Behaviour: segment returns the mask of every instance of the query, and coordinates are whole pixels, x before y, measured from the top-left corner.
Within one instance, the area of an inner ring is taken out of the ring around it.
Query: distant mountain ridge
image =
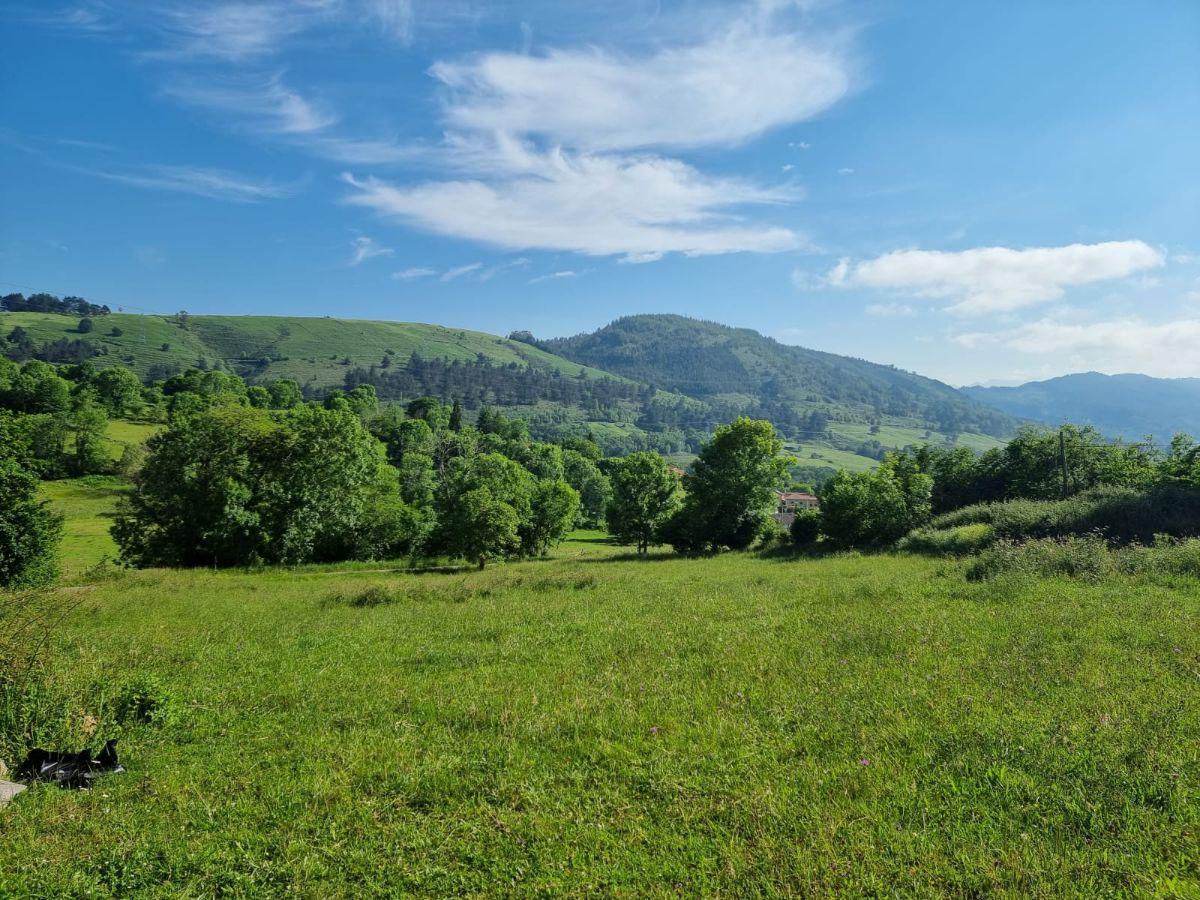
[[[885,365],[781,343],[752,330],[674,315],[646,314],[623,317],[594,332],[536,342],[540,348],[568,359],[709,402],[719,402],[739,395],[760,405],[774,421],[789,418],[784,411],[799,412],[828,404],[854,409],[864,415],[907,417],[923,420],[943,432],[969,431],[1003,437],[1015,426],[1013,418],[982,403],[941,382]]]
[[[1200,436],[1200,378],[1161,379],[1139,374],[1107,375],[1095,372],[1086,372],[1010,387],[963,387],[964,394],[1019,417],[1033,419],[1053,425],[1066,421],[1092,425],[1108,436],[1137,440],[1149,435],[1164,444],[1178,431]]]

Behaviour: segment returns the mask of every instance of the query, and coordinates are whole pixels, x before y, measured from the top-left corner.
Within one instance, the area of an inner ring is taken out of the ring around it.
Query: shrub
[[[1042,577],[1062,576],[1096,581],[1116,571],[1115,558],[1103,536],[1093,534],[1055,539],[1043,539],[1019,543],[1001,541],[980,553],[968,566],[965,577],[972,581],[982,581],[1008,574],[1019,574]]]
[[[995,534],[991,525],[982,522],[941,529],[929,528],[917,529],[900,541],[899,549],[918,553],[934,555],[967,555],[979,552],[993,542]]]
[[[816,542],[819,536],[821,527],[821,515],[819,511],[814,509],[802,509],[797,511],[790,527],[790,536],[793,543],[798,546],[808,546]]]
[[[50,510],[47,504],[36,499],[38,480],[14,459],[0,456],[0,588],[31,586],[48,582],[57,574],[56,546],[61,534],[62,518]]]
[[[990,525],[997,538],[1015,541],[1048,537],[1061,537],[1099,532],[1112,541],[1151,543],[1157,534],[1184,537],[1200,536],[1200,492],[1184,486],[1168,485],[1144,491],[1132,488],[1098,488],[1061,501],[1019,500],[970,506],[938,517],[930,523],[930,529],[944,529],[979,523]]]
[[[169,692],[155,675],[143,674],[136,677],[122,686],[113,702],[113,710],[117,721],[123,724],[142,724],[165,725],[174,721],[177,716],[177,706]]]

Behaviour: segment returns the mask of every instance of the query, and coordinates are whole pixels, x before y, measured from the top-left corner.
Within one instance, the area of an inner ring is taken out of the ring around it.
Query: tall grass
[[[905,542],[905,548],[927,552],[973,552],[993,541],[1010,541],[1098,534],[1113,542],[1150,544],[1160,534],[1181,537],[1200,536],[1200,491],[1179,487],[1163,487],[1147,491],[1125,488],[1097,488],[1060,501],[1016,500],[998,503],[972,505],[937,517],[927,526],[914,532]],[[964,532],[961,528],[985,525],[990,531]]]
[[[1040,577],[1062,576],[1098,582],[1113,575],[1155,575],[1200,578],[1200,539],[1177,540],[1162,534],[1150,545],[1133,544],[1113,546],[1099,534],[1058,538],[1045,538],[1023,542],[1001,541],[981,552],[966,568],[966,577],[972,581],[987,580],[1005,574],[1021,574]]]

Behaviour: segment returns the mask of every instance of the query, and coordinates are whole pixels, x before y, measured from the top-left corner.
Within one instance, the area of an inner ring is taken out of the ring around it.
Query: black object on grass
[[[103,748],[94,756],[88,747],[76,753],[49,751],[39,748],[32,749],[14,773],[14,777],[20,780],[53,782],[62,787],[76,789],[89,788],[97,776],[125,772],[124,768],[119,762],[116,750],[117,740],[113,739],[106,742]]]

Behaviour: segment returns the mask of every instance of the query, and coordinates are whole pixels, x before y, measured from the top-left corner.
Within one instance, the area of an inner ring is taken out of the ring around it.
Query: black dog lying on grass
[[[16,770],[13,776],[19,780],[53,782],[64,788],[81,789],[89,788],[98,776],[123,772],[124,768],[119,762],[116,750],[117,740],[113,739],[106,742],[102,750],[93,757],[90,749],[85,748],[77,753],[58,752],[37,748],[31,750],[26,758]]]

